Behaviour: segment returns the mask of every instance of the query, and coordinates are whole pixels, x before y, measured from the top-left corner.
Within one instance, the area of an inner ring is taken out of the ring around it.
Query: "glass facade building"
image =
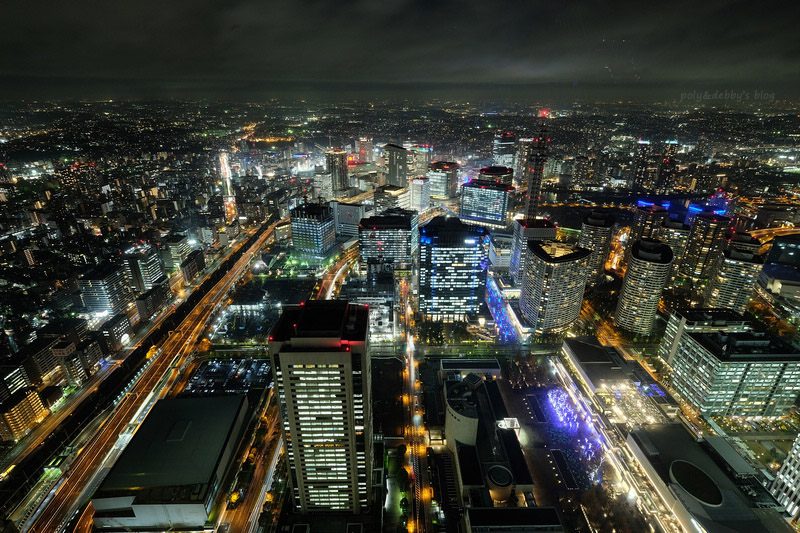
[[[292,241],[296,250],[319,257],[328,253],[335,244],[335,220],[333,211],[328,205],[309,203],[304,203],[291,210]]]
[[[468,315],[478,312],[483,301],[486,281],[488,236],[483,228],[464,224],[456,218],[437,217],[420,230],[419,308],[420,313],[429,319],[448,321],[464,320]]]
[[[461,188],[459,218],[466,223],[475,224],[499,228],[507,227],[509,199],[514,189],[511,185],[474,179],[465,184]]]

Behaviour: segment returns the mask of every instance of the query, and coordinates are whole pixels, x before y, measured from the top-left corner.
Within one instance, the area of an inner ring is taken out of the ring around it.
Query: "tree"
[[[407,471],[404,467],[398,470],[398,481],[403,491],[407,489],[410,483],[410,479]]]

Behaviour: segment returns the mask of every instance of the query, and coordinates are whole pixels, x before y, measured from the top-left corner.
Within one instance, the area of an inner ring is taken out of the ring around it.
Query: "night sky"
[[[443,95],[473,90],[512,96],[517,92],[582,97],[678,98],[682,92],[708,89],[773,91],[776,98],[795,98],[800,91],[800,2],[583,2],[579,3],[487,0],[472,2],[448,0],[402,1],[130,0],[126,1],[4,2],[0,43],[0,97],[13,98],[39,96],[177,96],[246,97],[300,91],[327,93],[438,92]]]

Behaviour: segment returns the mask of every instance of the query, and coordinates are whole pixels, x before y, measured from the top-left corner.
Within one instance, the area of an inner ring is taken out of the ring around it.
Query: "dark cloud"
[[[653,93],[654,88],[689,89],[699,86],[748,87],[788,91],[797,86],[800,69],[800,41],[796,37],[799,3],[775,2],[581,2],[414,0],[287,0],[148,0],[103,2],[80,0],[69,2],[6,2],[0,44],[4,57],[0,64],[0,95],[28,90],[77,92],[120,91],[169,94],[237,92],[266,93],[304,86],[309,88],[340,87],[366,90],[393,87],[511,86],[585,88],[588,96],[597,88]]]

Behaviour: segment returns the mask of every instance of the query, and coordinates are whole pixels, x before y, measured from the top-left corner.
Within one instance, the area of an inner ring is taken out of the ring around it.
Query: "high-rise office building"
[[[500,183],[483,181],[476,178],[461,187],[459,218],[466,223],[475,224],[499,228],[506,228],[508,221],[509,199],[514,190],[513,186]]]
[[[175,234],[168,236],[164,243],[162,251],[162,255],[166,268],[171,272],[179,269],[181,264],[191,252],[191,248],[188,242],[188,237],[184,235]]]
[[[746,309],[752,295],[756,282],[764,264],[763,258],[748,251],[735,249],[723,251],[712,270],[706,293],[705,306],[712,308],[727,308],[737,312],[743,313]]]
[[[348,173],[348,155],[346,151],[340,148],[328,150],[325,154],[327,172],[331,175],[332,187],[333,193],[344,191],[349,188]]]
[[[672,311],[668,320],[664,335],[660,344],[658,355],[666,364],[671,365],[677,351],[678,345],[685,334],[692,333],[706,333],[718,331],[731,332],[741,332],[750,331],[751,327],[750,323],[739,313],[726,309],[696,308],[685,308]]]
[[[690,234],[680,269],[680,273],[691,279],[696,283],[701,283],[708,278],[715,263],[725,244],[725,235],[729,228],[731,219],[710,213],[702,213],[695,218]]]
[[[555,240],[557,236],[557,229],[553,223],[545,219],[516,219],[513,223],[514,231],[513,235],[511,256],[509,262],[509,271],[515,283],[520,284],[525,271],[525,267],[528,255],[527,250],[528,241],[548,241]]]
[[[588,262],[588,283],[592,284],[596,282],[602,273],[610,251],[615,219],[612,215],[598,211],[592,212],[583,219],[581,230],[581,234],[578,241],[578,246],[591,250],[591,255]]]
[[[488,264],[485,230],[481,227],[466,225],[456,218],[448,218],[441,216],[435,218],[420,230],[419,307],[420,313],[429,319],[446,321],[463,320],[469,315],[479,311],[485,292],[486,271]]]
[[[526,189],[526,196],[525,219],[533,219],[537,216],[540,202],[542,184],[544,177],[544,168],[547,158],[550,139],[548,136],[548,131],[546,123],[547,117],[547,112],[542,112],[539,120],[541,120],[537,134],[532,140],[527,152],[527,157],[522,177],[523,185]]]
[[[133,295],[128,288],[124,265],[107,262],[83,274],[78,282],[84,305],[89,312],[111,316],[121,313],[127,313],[129,307],[133,302]]]
[[[332,201],[328,203],[334,215],[335,234],[350,237],[356,237],[358,234],[358,229],[361,219],[365,217],[366,213],[366,208],[363,204],[347,203]]]
[[[335,222],[333,210],[328,205],[305,202],[291,210],[292,241],[295,249],[299,251],[317,256],[323,256],[328,253],[335,244]]]
[[[165,275],[161,255],[155,246],[149,245],[138,245],[127,249],[123,255],[123,261],[130,286],[138,292],[144,292],[154,287],[156,283]]]
[[[646,187],[650,179],[649,172],[651,148],[650,141],[639,139],[635,146],[633,162],[633,166],[632,189],[637,190],[641,190]]]
[[[480,169],[478,179],[485,182],[491,182],[513,186],[513,169],[506,166],[490,166],[488,167],[484,167]]]
[[[800,353],[796,347],[768,333],[752,330],[743,332],[731,332],[723,331],[684,333],[679,342],[672,361],[672,384],[678,395],[706,416],[780,417],[786,415],[800,393]]]
[[[666,284],[673,258],[673,254],[669,246],[659,241],[650,239],[644,239],[634,243],[624,278],[615,314],[615,322],[618,327],[639,335],[651,335],[656,319],[661,294]]]
[[[392,185],[386,185],[376,188],[373,194],[373,200],[375,207],[375,212],[379,214],[388,209],[396,208],[407,209],[411,209],[411,191],[407,188],[399,187]]]
[[[409,163],[409,152],[401,146],[393,144],[386,144],[385,149],[387,164],[387,184],[405,188],[408,186]]]
[[[411,209],[421,213],[427,210],[430,206],[430,179],[425,176],[421,176],[410,180],[409,181],[409,186],[411,197]]]
[[[375,160],[374,155],[374,146],[372,138],[365,137],[361,137],[355,141],[355,150],[358,163],[374,163]]]
[[[430,179],[431,187],[431,197],[439,199],[447,199],[457,196],[459,182],[458,173],[459,165],[454,162],[436,161],[431,163],[426,176]]]
[[[343,301],[312,300],[297,306],[287,306],[270,334],[268,345],[282,417],[294,504],[301,513],[336,510],[360,513],[369,510],[372,494],[372,448],[371,379],[368,308]]]
[[[668,245],[673,250],[673,260],[668,277],[667,288],[674,285],[678,267],[681,263],[683,258],[691,229],[690,226],[679,221],[672,220],[667,218],[663,221],[658,233],[658,239]]]
[[[520,296],[520,309],[525,318],[537,332],[546,334],[560,332],[572,326],[579,316],[588,272],[588,264],[591,254],[591,250],[564,243],[528,241],[527,258]]]
[[[358,233],[359,243],[359,250],[362,261],[382,259],[400,264],[411,264],[419,246],[418,214],[412,210],[390,209],[379,215],[368,217],[361,220]]]
[[[800,517],[800,434],[795,439],[790,450],[781,466],[775,475],[775,477],[770,486],[770,491],[780,504],[784,506],[786,511],[792,518],[792,522],[796,523]]]
[[[516,150],[517,138],[516,134],[509,132],[499,132],[494,135],[492,150],[493,164],[510,168],[513,164]]]
[[[407,147],[410,159],[408,168],[413,169],[414,175],[424,174],[433,160],[433,146],[426,144],[413,144]]]

